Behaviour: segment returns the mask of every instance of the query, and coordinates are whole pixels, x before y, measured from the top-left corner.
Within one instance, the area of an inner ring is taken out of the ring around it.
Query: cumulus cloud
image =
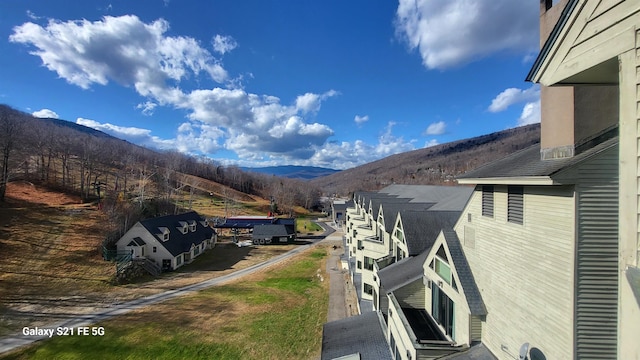
[[[426,148],[438,145],[440,144],[438,140],[436,139],[432,139],[425,142],[424,148]]]
[[[87,20],[67,21],[50,20],[45,27],[30,22],[14,27],[9,39],[13,43],[31,44],[35,49],[30,53],[41,58],[43,65],[70,83],[86,89],[95,84],[105,85],[111,80],[127,86],[133,85],[142,95],[153,95],[158,96],[157,92],[166,87],[168,81],[179,81],[191,75],[205,74],[220,84],[229,78],[227,72],[215,58],[194,39],[189,37],[173,37],[163,35],[169,30],[169,23],[161,18],[146,25],[135,14],[117,17],[107,16],[98,21],[91,22]]]
[[[309,92],[298,96],[292,104],[284,104],[277,96],[252,94],[237,86],[219,61],[193,38],[180,36],[166,36],[170,24],[162,18],[146,24],[134,15],[116,17],[107,16],[98,21],[66,21],[50,20],[45,27],[29,22],[14,28],[9,41],[33,46],[32,54],[41,58],[44,65],[71,84],[87,89],[95,85],[105,85],[112,82],[131,87],[146,100],[135,107],[150,116],[159,105],[186,110],[189,127],[180,125],[175,139],[161,139],[150,134],[149,130],[123,127],[82,119],[82,123],[137,143],[158,148],[173,146],[185,151],[195,150],[209,153],[221,147],[235,151],[238,155],[249,158],[267,158],[273,155],[294,160],[307,159],[333,134],[333,130],[326,125],[310,121],[302,116],[313,116],[319,110],[323,101],[339,94],[335,89],[318,94]],[[213,40],[215,52],[226,53],[238,44],[230,37],[216,36]],[[228,87],[188,88],[189,84],[200,84],[200,81],[186,81],[203,75],[212,80]]]
[[[35,117],[40,118],[53,118],[58,119],[59,115],[55,112],[49,109],[45,108],[34,112],[31,114]]]
[[[372,145],[360,140],[356,140],[352,142],[329,142],[318,148],[311,158],[313,164],[338,169],[346,169],[370,162],[395,154],[408,151],[415,150],[414,141],[405,141],[403,137],[394,136],[392,130],[396,122],[389,122],[382,133],[379,135],[377,143]]]
[[[217,34],[214,37],[212,41],[214,50],[222,55],[235,49],[238,45],[234,38],[230,36],[225,36]]]
[[[526,55],[538,50],[538,4],[532,1],[494,0],[452,0],[448,1],[432,0],[399,0],[395,22],[396,34],[407,43],[410,50],[418,50],[422,58],[424,66],[430,69],[444,69],[468,63],[497,52],[508,51],[517,52]]]
[[[445,133],[446,127],[446,123],[443,121],[438,121],[440,122],[431,123],[427,128],[425,132],[426,135],[441,135]]]
[[[357,125],[361,125],[368,121],[369,120],[369,116],[367,115],[362,116],[356,115],[354,119],[354,121]]]
[[[89,127],[106,133],[113,136],[141,145],[152,148],[166,150],[175,148],[175,142],[172,140],[162,139],[156,136],[151,135],[151,131],[147,129],[143,129],[134,127],[124,127],[107,123],[103,123],[93,120],[79,117],[76,121],[77,124]]]
[[[540,100],[534,102],[530,102],[525,105],[519,118],[517,122],[517,126],[521,126],[530,124],[539,123],[541,120],[541,105]]]
[[[153,115],[154,111],[158,104],[151,101],[146,101],[148,102],[141,103],[136,106],[136,109],[140,109],[143,114],[149,116]]]
[[[507,88],[495,97],[488,109],[491,112],[500,112],[505,110],[511,105],[522,102],[529,102],[539,100],[540,96],[540,90],[538,85],[532,85],[529,89]]]

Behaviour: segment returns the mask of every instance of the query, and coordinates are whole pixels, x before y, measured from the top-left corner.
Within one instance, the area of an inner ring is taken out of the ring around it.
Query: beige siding
[[[617,346],[618,264],[618,147],[608,151],[592,161],[578,168],[580,183],[578,187],[578,234],[576,256],[576,356],[580,359],[616,359]]]
[[[561,81],[610,59],[615,58],[622,53],[635,48],[635,30],[640,22],[640,2],[633,0],[604,0],[600,1],[580,1],[574,11],[577,15],[565,26],[569,29],[562,35],[562,41],[557,41],[557,45],[552,49],[550,54],[552,58],[544,69],[539,81],[547,86]]]
[[[483,341],[498,358],[509,358],[525,341],[543,351],[547,359],[571,359],[573,344],[573,292],[575,221],[575,203],[572,186],[536,187],[524,187],[524,225],[507,223],[507,186],[495,186],[494,218],[481,216],[481,191],[476,190],[456,227],[459,238],[465,239],[464,229],[473,229],[475,240],[474,247],[462,246],[488,311],[483,330]],[[469,223],[467,212],[473,214]]]
[[[401,307],[405,307],[419,309],[425,309],[425,290],[426,288],[423,283],[421,277],[420,279],[397,290],[393,292]]]

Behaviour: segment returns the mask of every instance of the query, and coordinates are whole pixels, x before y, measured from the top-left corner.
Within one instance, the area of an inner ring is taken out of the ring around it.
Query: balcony
[[[457,345],[446,336],[427,311],[423,308],[405,307],[401,307],[394,294],[390,292],[389,297],[389,302],[390,312],[393,311],[400,320],[402,324],[398,331],[405,331],[407,336],[412,340],[412,345],[419,357],[437,357],[444,356],[468,349],[468,347]]]
[[[374,266],[376,272],[387,267],[388,266],[396,262],[396,261],[395,257],[391,254],[381,258],[377,260]]]

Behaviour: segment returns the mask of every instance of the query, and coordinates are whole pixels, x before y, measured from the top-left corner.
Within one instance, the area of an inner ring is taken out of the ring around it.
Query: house
[[[261,224],[253,227],[252,238],[252,243],[258,245],[282,243],[287,243],[295,240],[295,232],[292,227],[288,227],[283,224]]]
[[[556,129],[549,128],[549,132],[564,128],[573,133],[579,133],[585,127],[597,126],[606,127],[611,123],[619,125],[619,150],[618,169],[619,185],[617,210],[619,222],[617,269],[618,286],[611,291],[617,295],[617,357],[623,359],[640,359],[640,344],[637,340],[637,335],[640,331],[640,271],[639,200],[640,190],[638,172],[640,151],[638,147],[640,108],[637,103],[640,98],[640,78],[637,73],[640,66],[640,2],[632,0],[617,1],[565,0],[555,5],[550,1],[541,1],[542,14],[559,13],[558,20],[548,22],[550,34],[526,79],[544,85],[543,89],[579,93],[587,91],[601,93],[576,104],[577,111],[581,111],[581,116],[557,122]],[[616,107],[609,117],[597,116],[588,112],[592,106]]]
[[[343,226],[347,206],[347,202],[344,200],[333,200],[331,203],[331,215],[332,221],[336,226],[341,227]]]
[[[209,225],[208,221],[195,212],[191,211],[180,215],[170,215],[143,220],[138,222],[117,241],[116,245],[119,252],[129,252],[133,258],[145,258],[153,262],[164,271],[174,270],[190,262],[206,250],[214,247],[217,239],[215,231]]]

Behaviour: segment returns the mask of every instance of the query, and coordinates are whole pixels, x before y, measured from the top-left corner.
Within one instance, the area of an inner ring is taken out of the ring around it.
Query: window
[[[358,269],[362,269],[362,261],[359,261],[358,259],[357,263],[357,267]]]
[[[508,186],[508,206],[507,217],[509,222],[522,225],[523,223],[523,186]]]
[[[403,242],[403,233],[401,229],[396,229],[395,233],[395,237],[401,242]]]
[[[362,240],[358,240],[357,243],[357,248],[358,250],[362,250],[364,249]]]
[[[364,284],[364,292],[369,295],[373,295],[373,289],[372,285],[365,283]]]
[[[432,315],[437,322],[444,328],[446,334],[455,340],[454,333],[454,303],[438,286],[432,286]]]
[[[155,253],[157,252],[157,247],[154,246],[152,249],[152,252]]]
[[[165,241],[169,240],[169,233],[167,232],[166,231],[163,235],[163,240]]]
[[[434,259],[434,271],[448,284],[452,284],[452,276],[451,269],[448,262],[448,258],[445,251],[442,245],[438,250]]]
[[[482,216],[493,217],[494,215],[494,186],[482,186]]]
[[[182,264],[182,255],[178,255],[180,256],[176,257],[176,264],[177,266]]]
[[[365,255],[364,260],[364,266],[366,270],[373,271],[374,264],[375,260],[372,258],[366,257]]]

